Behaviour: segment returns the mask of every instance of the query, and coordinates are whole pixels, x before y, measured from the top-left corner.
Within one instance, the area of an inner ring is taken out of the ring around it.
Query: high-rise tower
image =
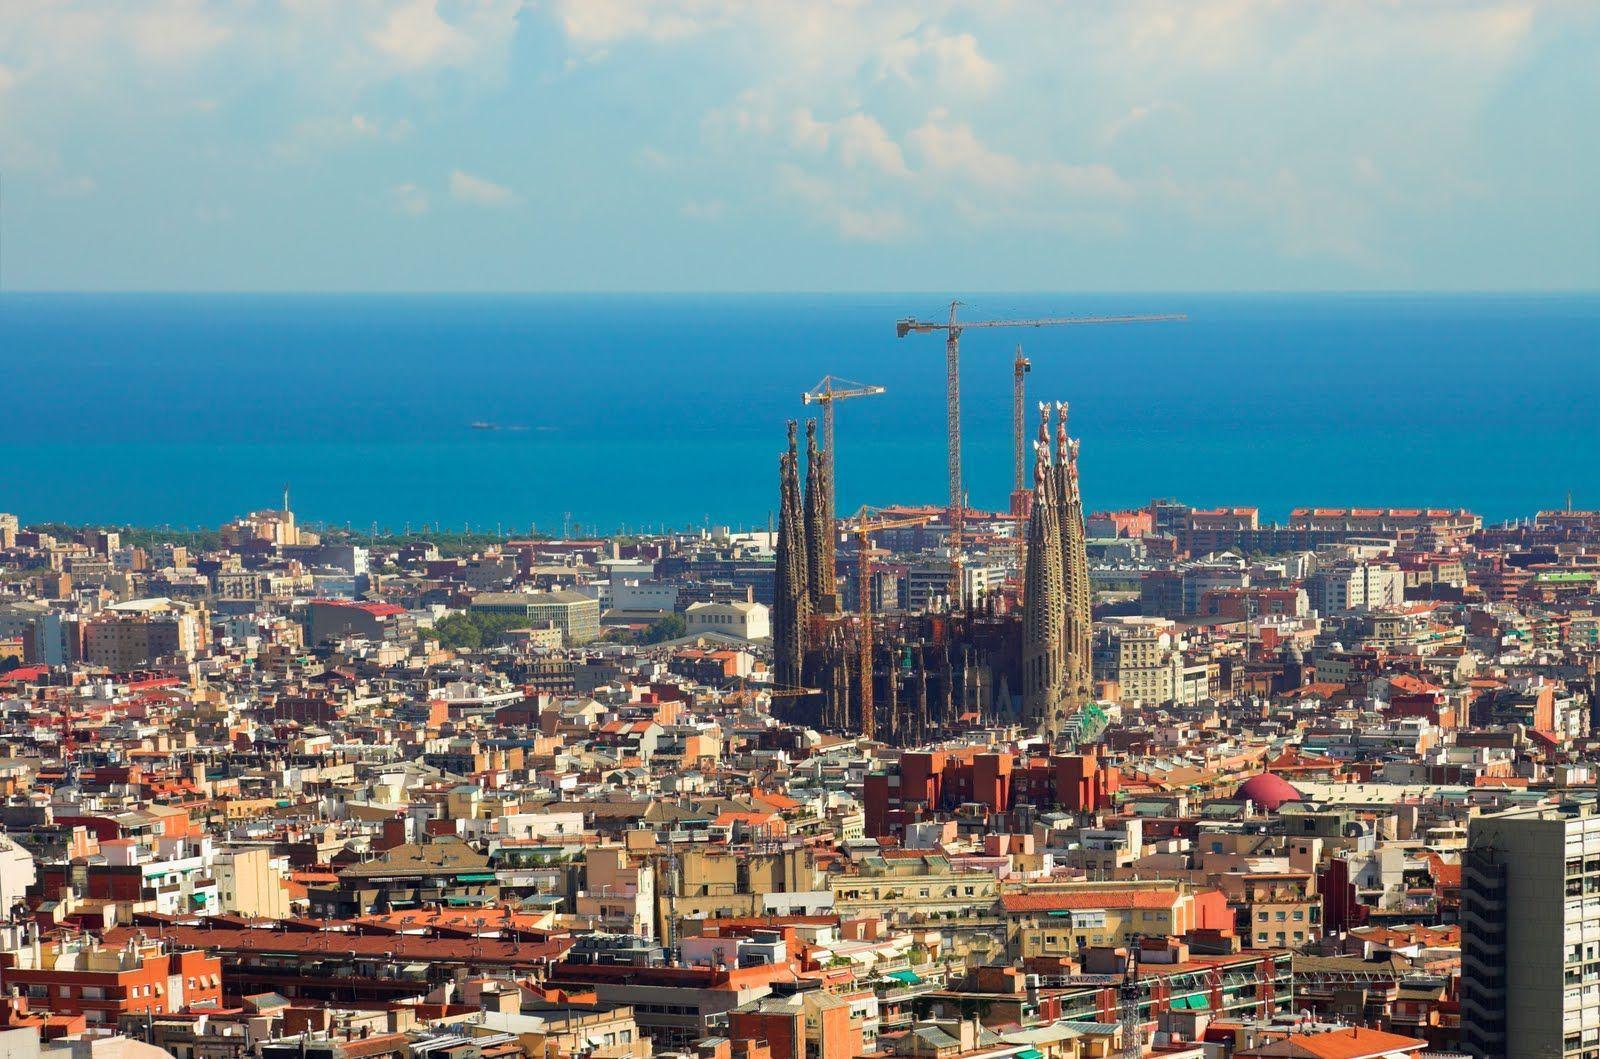
[[[797,425],[792,419],[788,424],[788,448],[780,460],[780,499],[773,611],[774,677],[780,686],[793,688],[801,686],[810,610],[806,532],[798,473]]]
[[[1023,606],[1021,655],[1024,719],[1052,739],[1064,718],[1062,711],[1066,677],[1064,628],[1065,608],[1062,544],[1056,489],[1057,480],[1050,461],[1049,405],[1040,403],[1039,439],[1035,444],[1033,498],[1029,518]]]
[[[1592,896],[1600,890],[1600,809],[1591,796],[1578,796],[1554,806],[1529,806],[1472,817],[1462,861],[1461,908],[1462,967],[1461,982],[1461,1050],[1478,1059],[1528,1056],[1580,1059],[1600,1048],[1600,996],[1581,984],[1600,975],[1600,946],[1593,940],[1600,925]]]

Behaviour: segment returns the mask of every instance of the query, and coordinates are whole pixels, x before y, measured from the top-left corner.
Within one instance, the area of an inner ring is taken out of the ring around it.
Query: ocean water
[[[567,516],[585,529],[700,524],[764,525],[776,503],[776,471],[786,418],[815,414],[799,396],[827,373],[886,386],[887,394],[838,406],[839,508],[945,499],[944,345],[939,335],[894,336],[897,317],[938,318],[946,309],[934,295],[651,296],[8,295],[0,297],[0,372],[5,381],[0,506],[28,520],[212,526],[250,509],[277,505],[286,482],[301,519],[333,523],[555,530]],[[1011,486],[1011,360],[1019,341],[1033,362],[1028,398],[1070,400],[1090,506],[1125,506],[1168,495],[1199,504],[1256,504],[1271,518],[1299,505],[1461,505],[1498,520],[1565,503],[1600,507],[1600,296],[1140,296],[983,295],[961,310],[966,319],[1097,313],[1188,312],[1187,323],[967,331],[962,341],[965,477],[972,503],[1002,508]]]

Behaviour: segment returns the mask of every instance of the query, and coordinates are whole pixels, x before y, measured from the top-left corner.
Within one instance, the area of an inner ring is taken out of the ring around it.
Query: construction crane
[[[822,694],[822,689],[808,687],[781,685],[774,683],[769,683],[766,689],[771,699],[803,697]]]
[[[1130,939],[1125,974],[1118,991],[1119,1009],[1119,1019],[1122,1037],[1121,1059],[1140,1059],[1143,1055],[1143,1036],[1140,1013],[1139,958],[1142,935],[1136,934]]]
[[[858,681],[862,734],[869,740],[875,737],[875,709],[873,699],[873,610],[871,600],[872,578],[869,535],[878,531],[924,525],[937,518],[933,513],[890,518],[867,506],[863,506],[856,514],[851,530],[855,534],[858,586],[858,613],[860,624],[858,639]]]
[[[965,330],[982,328],[1035,327],[1175,321],[1187,320],[1186,314],[1164,314],[1062,317],[1004,320],[958,321],[957,312],[961,302],[952,300],[947,321],[924,321],[909,317],[900,319],[896,325],[897,336],[903,338],[909,334],[942,331],[946,336],[947,396],[947,426],[951,571],[951,605],[960,605],[962,593],[962,569],[961,546],[965,499],[962,485],[961,462],[959,354],[959,337]]]
[[[836,483],[835,473],[835,403],[842,400],[879,395],[887,392],[883,386],[864,384],[827,375],[816,386],[802,395],[804,404],[818,403],[823,406],[824,462],[827,480],[831,484]]]
[[[765,690],[768,694],[769,699],[777,699],[796,698],[822,694],[821,689],[781,684],[771,681],[761,685],[757,690]],[[743,698],[750,698],[748,678],[742,675],[739,680],[739,695]]]
[[[1031,361],[1025,356],[1020,342],[1017,346],[1013,369],[1013,406],[1012,410],[1014,455],[1014,481],[1008,511],[1016,520],[1013,533],[1018,587],[1026,566],[1026,534],[1021,521],[1027,510],[1029,497],[1026,452],[1027,420],[1025,406],[1026,375],[1031,371]]]
[[[1011,507],[1011,514],[1021,514],[1028,480],[1025,452],[1027,426],[1025,410],[1025,378],[1031,369],[1031,362],[1024,354],[1020,342],[1017,347],[1013,370],[1013,404],[1014,480]]]

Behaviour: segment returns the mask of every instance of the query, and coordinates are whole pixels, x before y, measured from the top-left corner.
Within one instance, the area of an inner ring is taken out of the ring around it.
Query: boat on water
[[[480,421],[476,421],[471,424],[471,428],[475,430],[486,430],[491,431],[500,429],[498,425],[492,422]]]

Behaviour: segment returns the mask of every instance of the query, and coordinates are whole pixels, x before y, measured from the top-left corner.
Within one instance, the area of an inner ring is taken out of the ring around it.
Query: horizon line
[[[0,297],[27,296],[294,296],[317,297],[368,296],[689,297],[703,296],[736,297],[791,296],[882,297],[1042,296],[1201,297],[1285,297],[1306,296],[1329,297],[1541,297],[1600,297],[1600,286],[1561,288],[1170,288],[1166,289],[1066,288],[967,288],[953,296],[950,289],[916,288],[897,289],[765,288],[648,289],[644,288],[322,288],[77,288],[31,287],[0,290]]]

